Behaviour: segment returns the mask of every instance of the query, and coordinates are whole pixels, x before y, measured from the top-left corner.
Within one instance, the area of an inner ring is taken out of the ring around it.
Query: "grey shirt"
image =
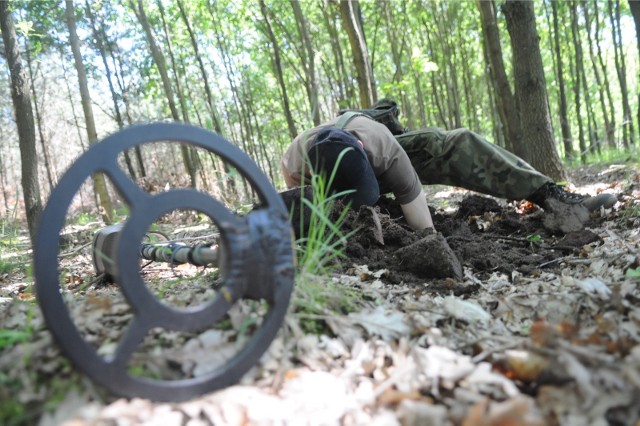
[[[413,168],[407,155],[386,126],[367,117],[357,116],[350,120],[344,128],[363,143],[365,151],[380,185],[381,191],[391,191],[400,204],[407,204],[416,199],[421,192],[422,188],[418,175]],[[321,128],[335,125],[339,118],[336,118],[297,136],[284,154],[281,164],[287,186],[292,187],[301,185],[310,176],[309,165],[305,162],[310,143]]]

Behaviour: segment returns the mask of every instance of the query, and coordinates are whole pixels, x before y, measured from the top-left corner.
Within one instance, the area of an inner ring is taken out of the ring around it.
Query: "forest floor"
[[[611,209],[593,213],[583,228],[564,232],[541,210],[527,203],[511,203],[453,188],[428,188],[437,232],[411,232],[402,221],[399,210],[390,203],[348,214],[342,225],[345,231],[361,228],[347,243],[343,265],[326,276],[298,275],[289,312],[277,336],[261,359],[236,385],[181,403],[156,403],[140,398],[117,398],[73,369],[47,330],[25,273],[8,272],[0,277],[0,424],[56,424],[269,425],[273,424],[354,425],[640,425],[640,175],[638,163],[578,168],[571,171],[576,193],[614,192],[620,201]],[[261,307],[239,302],[225,327],[194,334],[157,330],[145,339],[128,372],[163,380],[203,376],[232,358]],[[70,315],[87,340],[101,355],[110,355],[133,315],[115,284],[78,285],[93,274],[90,255],[79,241],[61,261],[74,273],[65,276],[63,290]],[[200,269],[187,266],[174,269],[160,265],[146,269],[155,292],[179,307],[192,306],[210,300],[215,290]],[[163,277],[173,277],[173,286],[163,286]],[[96,231],[87,227],[85,241]],[[196,279],[184,280],[192,271]]]

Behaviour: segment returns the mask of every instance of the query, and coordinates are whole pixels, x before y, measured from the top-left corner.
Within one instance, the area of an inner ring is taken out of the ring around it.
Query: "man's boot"
[[[548,204],[557,204],[557,202],[568,205],[579,205],[584,206],[589,212],[598,211],[601,207],[610,208],[617,202],[617,198],[614,194],[606,193],[602,193],[595,196],[591,196],[573,193],[566,191],[562,186],[549,182],[530,195],[526,199],[544,208],[549,207]],[[550,199],[557,201],[549,203]]]

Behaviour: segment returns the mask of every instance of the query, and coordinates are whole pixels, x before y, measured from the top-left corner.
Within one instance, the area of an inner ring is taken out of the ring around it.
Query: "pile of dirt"
[[[494,198],[472,194],[464,197],[452,213],[432,208],[432,215],[436,231],[426,230],[417,232],[409,227],[403,217],[399,205],[389,198],[382,198],[375,207],[362,206],[358,212],[350,211],[342,222],[341,227],[345,235],[355,231],[344,249],[349,264],[367,265],[372,269],[389,269],[387,278],[391,283],[422,284],[426,279],[447,280],[446,291],[451,291],[451,281],[461,282],[463,278],[463,268],[468,268],[474,275],[487,276],[495,272],[531,274],[544,268],[553,268],[555,260],[571,253],[578,253],[582,246],[599,240],[598,236],[588,229],[582,229],[566,233],[559,231],[555,225],[559,220],[572,220],[547,213],[529,203],[519,203],[499,204]],[[287,192],[287,204],[295,203],[301,192]],[[334,206],[332,214],[335,220],[345,207],[338,203]],[[306,187],[304,196],[311,198],[311,191]],[[306,229],[299,223],[294,223],[294,229]],[[547,227],[551,216],[554,224]]]

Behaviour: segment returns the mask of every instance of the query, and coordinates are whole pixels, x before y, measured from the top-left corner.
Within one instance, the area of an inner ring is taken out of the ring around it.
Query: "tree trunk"
[[[533,3],[512,0],[508,0],[503,6],[512,47],[516,98],[520,109],[523,131],[523,141],[529,149],[532,167],[556,180],[566,180],[566,173],[557,152],[553,137],[553,133],[549,109],[542,59],[539,47],[539,38],[536,27]]]
[[[177,98],[182,118],[185,123],[190,123],[187,105],[180,80],[179,75],[184,73],[180,72],[173,53],[173,45],[170,32],[167,25],[164,7],[161,0],[156,0],[156,2],[160,16],[164,37],[166,41],[166,46],[170,64],[170,68],[173,78],[173,82],[175,85],[175,95]],[[172,101],[175,102],[174,96],[172,94]],[[169,82],[169,87],[172,88],[171,84]],[[167,74],[170,72],[167,69]],[[174,118],[177,122],[179,120]]]
[[[438,2],[439,10],[433,15],[436,25],[437,30],[435,34],[439,46],[442,50],[443,55],[441,63],[444,65],[441,69],[444,78],[445,98],[447,105],[448,118],[451,128],[458,128],[462,127],[460,112],[459,92],[457,79],[460,71],[456,69],[455,62],[456,49],[452,48],[449,36],[451,32],[450,28],[454,25],[448,18],[447,7],[442,2]],[[443,22],[444,18],[448,20]]]
[[[36,76],[32,66],[31,56],[29,52],[29,45],[25,40],[25,48],[27,65],[29,72],[30,88],[32,96],[35,115],[35,121],[38,133],[38,136],[43,155],[45,168],[47,175],[47,180],[49,187],[49,192],[51,192],[56,182],[54,175],[52,164],[47,144],[43,130],[43,122],[38,103],[37,93],[35,87],[35,80]]]
[[[511,90],[509,80],[506,73],[498,28],[496,20],[496,11],[494,1],[478,0],[477,3],[479,8],[489,59],[489,64],[496,94],[495,99],[502,126],[506,147],[511,151],[526,161],[531,161],[527,147],[522,141],[522,126],[514,95]]]
[[[344,26],[349,38],[353,58],[353,62],[356,72],[356,79],[358,83],[360,103],[360,108],[368,108],[374,103],[377,97],[374,77],[363,28],[361,24],[360,12],[360,8],[358,0],[342,0],[340,3],[341,14]]]
[[[312,45],[307,22],[302,12],[299,0],[290,0],[296,22],[298,33],[302,42],[302,63],[305,74],[305,87],[310,106],[311,116],[315,127],[321,124],[320,115],[320,109],[318,95],[318,87],[316,79],[315,64],[315,53]]]
[[[595,54],[591,32],[591,23],[588,3],[584,2],[581,3],[583,10],[583,14],[585,21],[589,51],[594,77],[596,81],[597,89],[600,103],[600,107],[602,111],[602,116],[605,127],[605,138],[606,136],[608,146],[614,146],[615,142],[611,139],[609,139],[611,125],[609,121],[609,115],[607,109],[605,98],[605,93],[599,69],[597,65],[597,58]],[[596,148],[599,153],[601,149],[601,145],[600,141],[596,139]]]
[[[629,0],[629,4],[631,12],[633,16],[635,26],[637,46],[639,62],[640,62],[640,0]],[[635,89],[638,92],[637,97],[637,126],[640,131],[640,89]],[[640,64],[637,68],[636,85],[640,87]]]
[[[94,15],[91,9],[91,6],[87,0],[85,3],[85,9],[90,21],[93,35],[96,45],[101,57],[108,83],[114,108],[114,116],[119,129],[124,128],[124,121],[121,113],[113,81],[111,69],[108,63],[103,39],[107,37],[104,31],[100,31]],[[136,178],[136,173],[128,150],[124,152],[125,162],[131,177],[135,180]]]
[[[289,97],[287,92],[287,88],[284,80],[280,50],[278,43],[272,28],[268,10],[263,0],[260,0],[260,9],[265,22],[265,26],[266,34],[272,46],[274,55],[273,60],[274,71],[280,87],[284,111],[289,131],[289,136],[293,139],[297,136],[297,132],[291,110]]]
[[[611,92],[611,86],[609,80],[609,74],[602,53],[600,31],[600,20],[598,12],[598,4],[594,2],[595,24],[595,39],[597,51],[598,62],[602,70],[605,92],[608,100],[610,117],[609,120],[610,126],[607,130],[607,138],[610,143],[613,143],[612,147],[616,146],[615,134],[616,130],[616,117],[615,104]]]
[[[169,106],[173,120],[180,121],[180,116],[177,109],[174,96],[173,91],[166,67],[166,62],[163,54],[157,44],[145,12],[142,0],[138,0],[137,7],[131,0],[130,4],[138,20],[143,28],[151,53],[154,63],[158,69],[161,79],[163,87]],[[197,172],[192,160],[187,146],[181,143],[180,148],[184,165],[190,177],[190,182],[192,187],[196,187]]]
[[[626,63],[622,45],[622,39],[620,25],[620,17],[619,0],[607,2],[610,18],[614,51],[614,59],[621,92],[623,112],[623,144],[628,150],[635,142],[634,129],[628,95],[626,69]]]
[[[127,124],[132,124],[133,121],[130,112],[130,106],[128,92],[125,86],[124,79],[124,71],[122,65],[121,56],[117,43],[113,43],[114,49],[110,49],[109,53],[114,64],[116,81],[118,85],[122,98]],[[134,148],[136,162],[140,177],[145,178],[146,176],[146,172],[142,156],[141,148],[140,144]],[[104,25],[101,25],[101,33],[105,35]],[[117,51],[118,56],[115,55]]]
[[[37,166],[37,159],[35,135],[35,126],[27,79],[21,62],[15,27],[12,15],[9,9],[10,2],[0,1],[0,27],[3,39],[7,64],[9,69],[11,81],[11,92],[18,134],[21,159],[21,179],[26,217],[32,246],[34,242],[38,220],[42,211],[42,204],[40,196]]]
[[[568,118],[568,110],[565,89],[564,71],[563,66],[561,51],[558,10],[558,1],[551,1],[553,20],[553,37],[557,71],[557,75],[559,91],[559,107],[561,130],[562,137],[565,154],[565,158],[569,161],[573,160],[574,154],[572,136]]]
[[[582,83],[581,72],[582,52],[581,41],[578,35],[578,26],[576,8],[576,3],[574,2],[570,5],[571,9],[571,32],[575,51],[574,60],[575,65],[572,74],[573,75],[574,103],[576,117],[578,124],[578,136],[580,153],[580,157],[582,164],[586,164],[586,146],[584,134],[584,127],[582,118],[581,91],[581,81]],[[585,87],[585,93],[588,88]]]
[[[349,78],[346,69],[345,62],[342,50],[342,45],[338,34],[336,22],[336,16],[340,14],[338,5],[335,0],[328,0],[327,7],[322,8],[323,20],[330,40],[333,47],[332,51],[335,67],[335,73],[337,73],[334,79],[337,87],[338,95],[337,103],[340,108],[346,108],[352,105],[355,100],[354,89]],[[327,75],[332,75],[334,71],[331,66],[328,66]]]
[[[85,120],[89,144],[94,144],[97,140],[97,133],[95,124],[86,74],[81,54],[75,23],[73,1],[71,0],[66,0],[66,19],[69,32],[70,41],[74,59],[75,66],[78,76],[81,99]],[[102,208],[101,214],[103,219],[106,224],[111,224],[112,220],[113,210],[104,175],[96,172],[93,176],[95,190],[98,195],[99,201]]]

